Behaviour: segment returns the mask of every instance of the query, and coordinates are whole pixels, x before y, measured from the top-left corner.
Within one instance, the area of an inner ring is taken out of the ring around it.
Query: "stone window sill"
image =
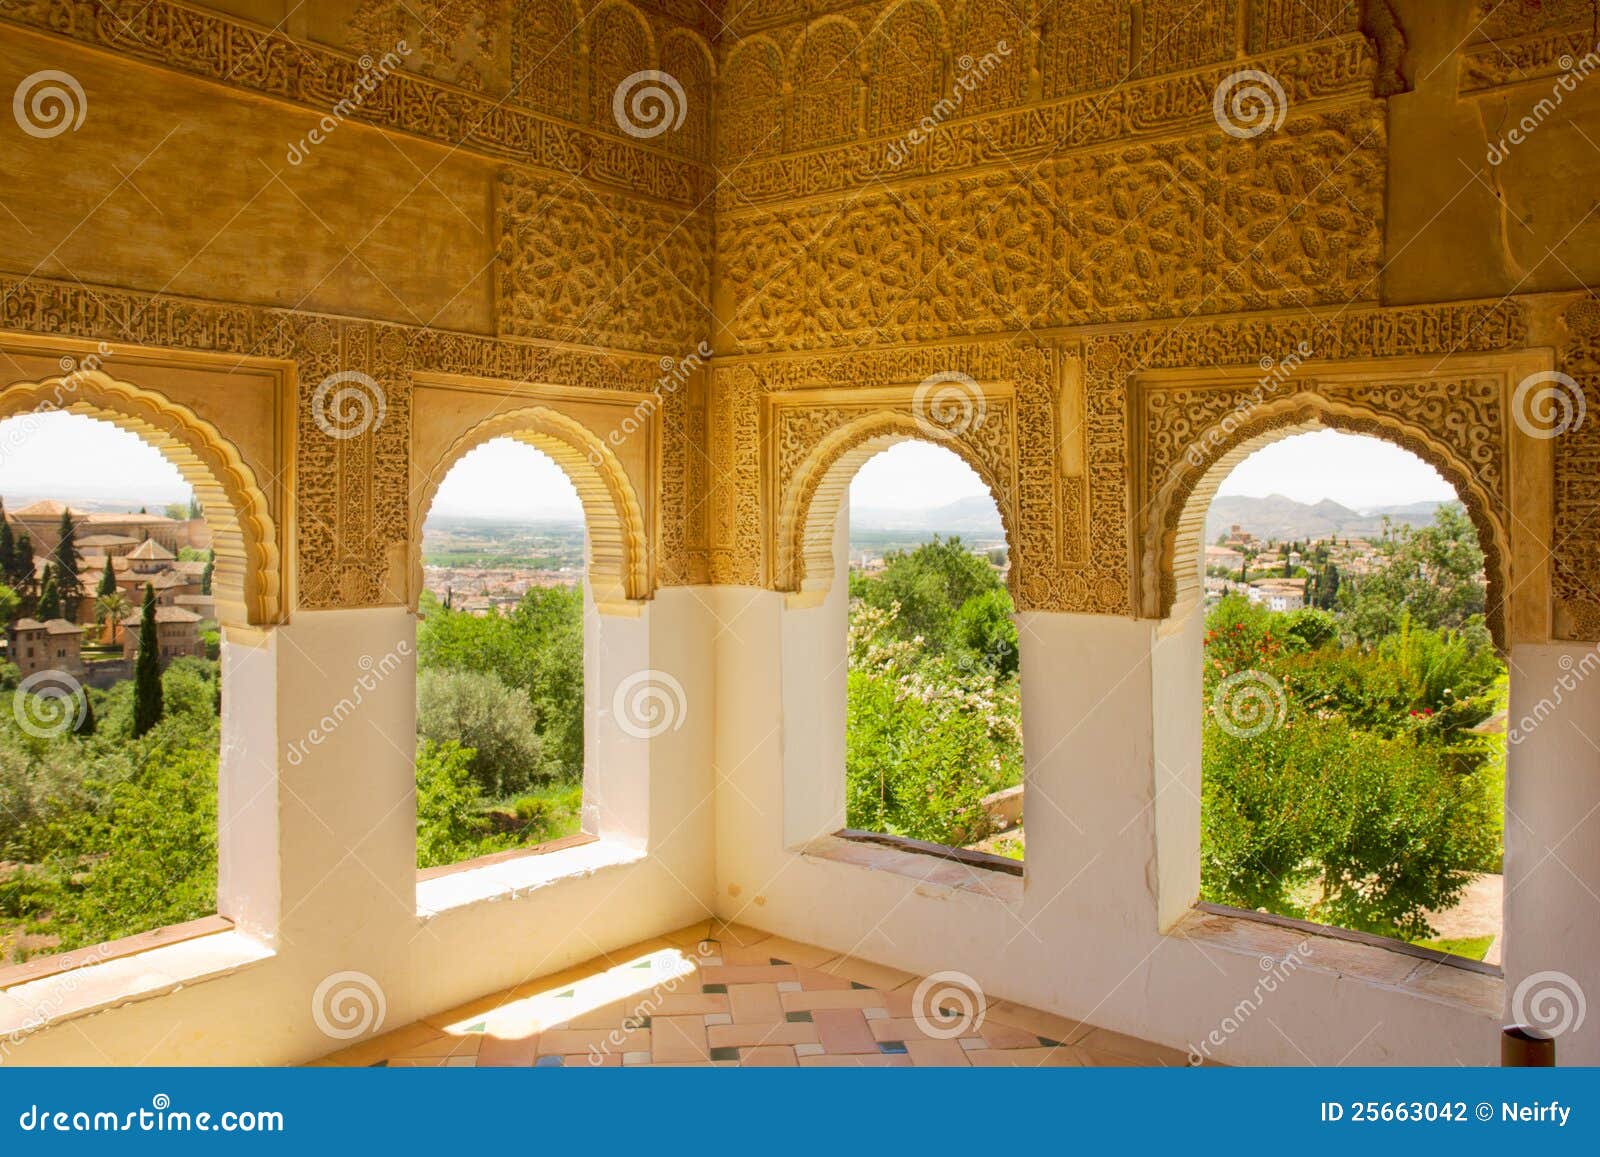
[[[231,974],[274,957],[271,947],[231,928],[104,959],[10,985],[0,992],[0,1041],[15,1041],[55,1024],[131,1002],[164,995],[193,984]]]
[[[646,855],[638,849],[602,839],[590,838],[551,850],[549,845],[506,856],[494,856],[453,866],[440,874],[420,873],[417,888],[418,916],[424,920],[479,904],[511,900],[564,881],[591,876],[603,870],[642,862]]]
[[[1172,928],[1169,935],[1191,940],[1208,947],[1247,955],[1263,960],[1296,958],[1298,968],[1333,974],[1437,1002],[1491,1018],[1501,1017],[1505,1005],[1504,981],[1498,969],[1480,963],[1341,930],[1209,904],[1198,905]]]
[[[881,841],[834,835],[806,843],[797,849],[804,858],[850,865],[900,875],[918,883],[982,896],[1013,905],[1022,903],[1023,879],[1009,868],[1000,868],[965,858],[959,859]]]

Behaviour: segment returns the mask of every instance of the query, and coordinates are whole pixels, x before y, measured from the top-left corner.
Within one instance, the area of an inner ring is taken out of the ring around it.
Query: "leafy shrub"
[[[505,687],[519,690],[532,710],[535,731],[541,743],[544,774],[577,777],[583,772],[583,595],[580,588],[531,588],[508,614],[478,616],[445,608],[429,595],[423,599],[424,616],[417,637],[419,669],[477,672],[493,674]]]
[[[504,685],[494,673],[459,670],[424,669],[418,673],[418,736],[436,743],[453,743],[469,753],[469,770],[483,792],[496,798],[520,791],[548,775],[552,769],[545,767],[542,743],[536,730],[533,710],[525,694]]]
[[[896,638],[896,606],[885,611],[858,605],[851,619],[847,709],[846,782],[847,824],[853,828],[892,833],[957,847],[979,841],[993,832],[992,821],[982,805],[983,796],[1021,781],[1021,736],[1015,679],[1000,684],[986,668],[971,670],[944,658],[928,655],[915,643]]]
[[[1458,901],[1477,864],[1494,853],[1492,778],[1451,773],[1437,748],[1403,738],[1389,739],[1353,728],[1343,719],[1300,719],[1247,739],[1230,734],[1209,720],[1205,731],[1202,786],[1204,826],[1203,893],[1208,899],[1375,933],[1416,938],[1432,935],[1424,914]]]

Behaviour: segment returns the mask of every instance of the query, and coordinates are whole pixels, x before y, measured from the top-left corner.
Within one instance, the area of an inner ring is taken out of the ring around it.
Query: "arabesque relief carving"
[[[1474,42],[1463,51],[1460,69],[1460,89],[1465,95],[1536,79],[1553,77],[1572,71],[1574,64],[1600,49],[1600,17],[1591,0],[1480,0],[1479,17],[1473,21],[1471,38]]]
[[[718,232],[719,266],[726,284],[744,306],[730,324],[731,337],[748,351],[854,344],[864,340],[915,341],[1020,328],[1339,303],[1375,298],[1382,236],[1385,136],[1381,110],[1371,105],[1290,118],[1280,133],[1237,141],[1216,128],[1183,139],[1061,158],[1026,171],[998,170],[786,209],[728,214]]]
[[[1481,370],[1443,378],[1429,368],[1444,358],[1420,360],[1407,372],[1391,368],[1358,376],[1319,376],[1316,365],[1295,364],[1252,381],[1200,386],[1138,382],[1130,391],[1140,454],[1138,582],[1143,613],[1166,618],[1180,601],[1198,601],[1197,562],[1203,542],[1190,502],[1208,506],[1216,485],[1231,468],[1240,449],[1263,444],[1276,431],[1326,427],[1378,437],[1409,450],[1438,470],[1453,486],[1478,529],[1489,585],[1486,615],[1495,638],[1503,647],[1509,638],[1504,613],[1512,504],[1507,469],[1509,439],[1504,406],[1510,391],[1505,376]]]
[[[155,349],[235,354],[240,360],[279,359],[295,363],[297,381],[294,486],[297,604],[308,609],[404,603],[409,582],[411,381],[414,373],[452,374],[514,383],[541,382],[586,390],[648,392],[659,383],[658,358],[513,342],[434,330],[240,306],[228,306],[29,278],[0,277],[0,329],[133,344]],[[334,405],[324,384],[332,374],[362,374],[354,388],[367,393],[366,407]],[[669,441],[664,454],[684,454],[682,442]]]
[[[1379,308],[1390,154],[1383,98],[1403,45],[1383,0],[1138,0],[1130,4],[957,0],[734,0],[713,53],[704,34],[715,21],[690,0],[462,0],[440,46],[394,75],[351,115],[371,126],[494,158],[495,309],[472,334],[18,277],[0,278],[0,328],[293,363],[299,388],[294,481],[297,606],[400,604],[410,588],[412,380],[424,374],[656,395],[649,435],[660,439],[658,489],[643,506],[656,557],[617,565],[616,589],[646,599],[652,584],[733,583],[790,591],[807,583],[807,512],[854,451],[914,432],[909,398],[931,374],[962,373],[990,391],[992,424],[961,443],[997,491],[1014,551],[1013,590],[1020,608],[1120,615],[1149,613],[1137,502],[1218,416],[1226,391],[1163,381],[1160,402],[1130,421],[1130,399],[1163,373],[1251,368],[1308,343],[1317,366],[1315,393],[1341,421],[1408,410],[1436,459],[1474,463],[1482,516],[1505,498],[1504,416],[1472,373],[1420,383],[1353,373],[1360,362],[1556,348],[1560,367],[1600,399],[1600,316],[1588,302],[1552,297]],[[357,56],[189,4],[22,0],[0,9],[0,20],[313,111],[331,108],[361,75]],[[1592,420],[1553,446],[1556,630],[1570,637],[1600,637],[1600,424]],[[613,117],[614,87],[634,71],[667,69],[688,94],[682,127],[658,137],[631,136]],[[1265,69],[1282,89],[1286,116],[1272,130],[1240,139],[1218,126],[1213,96],[1232,73]],[[1494,37],[1537,64],[1583,31],[1583,3],[1506,7]],[[331,374],[364,374],[381,396],[381,420],[346,436],[331,437],[316,424],[316,390]],[[660,394],[664,366],[712,341],[710,365]],[[934,111],[954,80],[988,52],[998,59],[954,108]],[[937,123],[895,159],[887,147],[931,115]],[[1531,315],[1559,317],[1559,342],[1534,326]],[[394,18],[389,5],[371,0],[372,28]]]
[[[1562,637],[1587,640],[1600,638],[1600,411],[1600,303],[1586,295],[1573,301],[1565,310],[1561,321],[1567,337],[1560,351],[1560,367],[1581,390],[1587,412],[1575,426],[1567,420],[1565,432],[1553,439],[1556,453],[1554,541],[1556,545],[1553,584],[1556,603],[1556,630]]]
[[[563,122],[550,109],[536,112],[520,103],[404,71],[390,74],[358,103],[346,100],[369,73],[357,55],[291,39],[281,31],[166,0],[109,5],[95,0],[21,0],[0,7],[0,25],[14,22],[205,79],[325,113],[343,102],[349,119],[552,172],[570,174],[623,190],[681,204],[697,205],[714,183],[706,169],[658,144],[621,134],[610,117],[596,129]]]
[[[497,306],[499,334],[680,354],[694,350],[709,328],[711,226],[705,215],[583,188],[577,181],[507,167],[500,174],[496,212],[499,246]]]

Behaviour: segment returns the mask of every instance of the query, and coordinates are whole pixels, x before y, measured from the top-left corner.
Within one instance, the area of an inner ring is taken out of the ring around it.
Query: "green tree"
[[[62,601],[57,585],[54,566],[47,564],[45,574],[36,605],[36,617],[45,622],[62,617]]]
[[[21,605],[21,598],[8,586],[0,583],[0,627],[8,626],[17,618]]]
[[[493,673],[504,686],[522,691],[531,706],[549,775],[581,776],[583,763],[583,596],[580,588],[531,588],[508,614],[479,615],[448,609],[430,595],[422,600],[423,621],[418,630],[418,663],[421,670],[432,668]]]
[[[952,634],[956,612],[974,596],[1003,589],[994,570],[983,557],[971,553],[956,535],[944,540],[936,536],[933,541],[908,552],[893,552],[887,556],[883,571],[852,591],[867,606],[882,612],[896,606],[898,610],[885,627],[902,639],[921,638],[926,649],[938,654],[961,643]]]
[[[882,610],[858,602],[852,613],[849,638],[850,668],[847,681],[846,782],[847,823],[853,828],[897,834],[958,847],[979,841],[993,833],[993,821],[982,804],[985,795],[1020,782],[1022,770],[1021,734],[1015,678],[1000,681],[986,664],[971,665],[926,651],[895,628],[896,607]]]
[[[145,589],[140,630],[140,640],[134,668],[134,693],[132,732],[135,738],[143,736],[161,721],[164,711],[157,623],[157,606],[153,586],[147,583]]]
[[[0,577],[7,578],[11,575],[15,550],[15,537],[8,518],[5,514],[3,500],[0,500]]]
[[[438,743],[453,743],[469,753],[468,768],[484,793],[497,798],[508,796],[550,776],[551,769],[546,767],[533,708],[524,693],[506,686],[494,673],[482,671],[425,669],[418,674],[417,724],[419,737]]]
[[[97,597],[102,597],[116,592],[118,588],[111,557],[108,553],[105,560],[105,565],[96,592]]]
[[[201,593],[208,596],[212,594],[212,587],[214,571],[215,552],[213,548],[208,554],[201,576]]]
[[[1452,503],[1438,507],[1432,526],[1417,528],[1385,521],[1385,531],[1376,545],[1378,560],[1373,573],[1357,581],[1345,582],[1340,595],[1340,609],[1357,637],[1369,643],[1397,632],[1403,614],[1408,614],[1416,625],[1428,628],[1457,628],[1485,612],[1484,556],[1475,529],[1461,506]]]
[[[54,564],[56,583],[65,617],[77,621],[79,602],[84,593],[80,573],[82,562],[76,543],[77,529],[69,509],[63,509],[58,529],[58,542],[52,554]]]
[[[486,836],[483,815],[485,801],[470,768],[473,752],[452,742],[442,743],[421,740],[416,755],[416,781],[417,867],[424,868],[448,865],[515,845],[511,839],[496,839]]]
[[[9,567],[6,573],[6,582],[22,597],[25,607],[30,605],[37,591],[37,582],[34,555],[31,539],[27,532],[23,531],[16,538]]]
[[[116,643],[123,628],[122,623],[132,609],[125,595],[119,590],[114,589],[108,593],[100,595],[96,600],[95,610],[97,623],[104,627],[108,622],[111,627],[111,643]]]

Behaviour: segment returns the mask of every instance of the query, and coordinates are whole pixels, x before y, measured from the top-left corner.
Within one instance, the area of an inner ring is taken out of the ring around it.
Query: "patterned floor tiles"
[[[385,1034],[326,1057],[318,1064],[404,1067],[827,1066],[1184,1066],[1184,1053],[1005,1001],[985,1001],[968,990],[928,984],[912,974],[737,925],[706,921]]]

